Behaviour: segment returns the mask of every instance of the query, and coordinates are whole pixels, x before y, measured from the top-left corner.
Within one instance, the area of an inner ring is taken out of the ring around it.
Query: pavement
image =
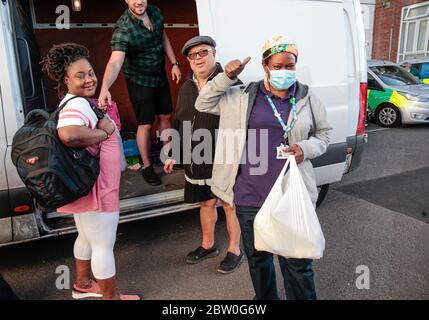
[[[429,299],[429,135],[429,126],[409,126],[385,130],[372,124],[367,128],[369,140],[359,168],[345,176],[341,182],[333,184],[325,200],[317,211],[326,240],[326,249],[323,258],[314,262],[318,299]],[[252,299],[254,295],[246,260],[235,273],[226,275],[217,273],[216,269],[226,254],[227,236],[224,214],[220,211],[216,232],[216,239],[221,252],[219,256],[194,265],[187,265],[183,260],[187,253],[199,246],[200,232],[198,210],[184,212],[120,225],[115,252],[119,287],[121,292],[143,294],[143,299],[191,300]],[[73,245],[76,234],[0,248],[0,271],[22,299],[71,299],[70,291],[56,289],[57,266],[69,266],[72,275],[74,270],[72,254]],[[360,288],[361,267],[369,272],[369,289]],[[276,260],[278,285],[280,296],[285,299],[281,274]]]

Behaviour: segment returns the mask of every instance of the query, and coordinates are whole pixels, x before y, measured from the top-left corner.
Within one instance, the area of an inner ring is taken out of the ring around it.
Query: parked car
[[[427,58],[421,58],[417,59],[407,60],[401,62],[400,65],[416,77],[423,83],[429,85],[429,57],[425,57]]]
[[[429,85],[421,84],[412,74],[396,64],[389,61],[368,61],[368,113],[369,117],[375,120],[380,126],[387,127],[393,127],[400,124],[423,123],[429,123]]]

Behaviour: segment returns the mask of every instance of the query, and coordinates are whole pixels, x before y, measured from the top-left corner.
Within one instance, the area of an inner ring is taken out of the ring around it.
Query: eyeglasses
[[[197,52],[190,53],[188,56],[188,58],[192,60],[196,60],[197,59],[197,55],[201,57],[203,57],[207,56],[209,51],[212,51],[212,49],[206,48],[208,49],[203,49]]]

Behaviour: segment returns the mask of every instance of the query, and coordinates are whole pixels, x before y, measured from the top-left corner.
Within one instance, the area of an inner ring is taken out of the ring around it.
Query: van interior
[[[117,20],[127,8],[125,1],[107,0],[101,2],[97,1],[81,0],[80,11],[73,11],[72,1],[56,0],[13,0],[13,16],[16,38],[16,44],[19,55],[19,66],[22,77],[21,84],[25,97],[24,106],[24,113],[41,108],[51,110],[57,106],[60,100],[54,83],[41,73],[40,60],[54,44],[65,42],[74,42],[86,46],[90,52],[90,61],[99,80],[98,91],[100,87],[105,68],[111,53],[110,42],[113,28]],[[160,174],[163,184],[159,186],[150,186],[143,180],[140,170],[126,169],[122,174],[120,197],[121,201],[121,220],[130,220],[184,210],[192,207],[183,203],[184,172],[179,168],[169,175],[164,174],[159,155],[162,144],[158,138],[155,123],[152,134],[152,158],[156,172]],[[171,42],[182,73],[182,81],[179,85],[172,81],[170,76],[171,64],[166,56],[166,67],[174,110],[179,87],[190,72],[187,60],[181,53],[182,45],[192,37],[198,35],[198,24],[195,0],[183,0],[179,2],[167,0],[151,0],[149,3],[159,7],[164,17],[165,29]],[[124,77],[122,72],[110,90],[113,100],[117,103],[121,124],[121,133],[129,166],[138,162],[135,144],[136,121],[128,94]],[[55,213],[42,213],[48,230],[70,226],[72,219],[59,215]],[[64,4],[70,9],[70,28],[59,29],[56,23],[64,12]]]

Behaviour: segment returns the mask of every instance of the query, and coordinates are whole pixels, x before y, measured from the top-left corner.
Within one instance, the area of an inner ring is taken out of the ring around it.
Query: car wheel
[[[382,126],[383,127],[394,127],[399,125],[401,121],[401,115],[399,109],[395,106],[391,104],[384,104],[377,108],[375,115],[375,119],[378,125]]]
[[[328,192],[329,188],[329,184],[325,184],[317,187],[318,191],[318,198],[316,204],[316,208],[320,206],[320,205],[324,200]]]

